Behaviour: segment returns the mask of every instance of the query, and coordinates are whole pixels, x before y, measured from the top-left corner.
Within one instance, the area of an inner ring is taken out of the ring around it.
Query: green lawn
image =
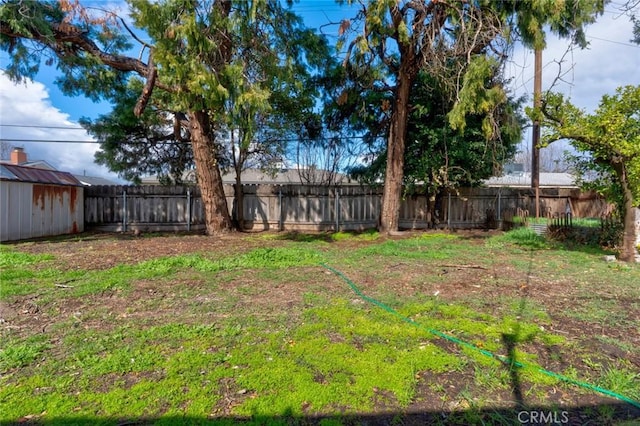
[[[631,408],[640,398],[640,267],[602,261],[603,252],[593,247],[571,248],[547,241],[522,228],[503,235],[420,233],[404,238],[382,238],[375,233],[237,235],[234,254],[198,250],[100,269],[78,270],[66,266],[58,252],[32,253],[33,242],[0,247],[2,322],[0,357],[0,424],[29,421],[50,424],[193,423],[214,422],[351,424],[371,415],[401,424],[414,413],[430,413],[435,424],[512,424],[520,405],[555,410],[572,410],[595,423],[630,420],[617,410]],[[51,246],[73,251],[81,242],[61,240]],[[163,236],[147,236],[150,243],[167,244]]]

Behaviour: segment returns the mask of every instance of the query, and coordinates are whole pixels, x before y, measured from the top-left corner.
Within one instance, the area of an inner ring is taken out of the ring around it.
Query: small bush
[[[585,219],[574,219],[572,227],[550,226],[548,236],[553,240],[572,245],[585,245],[598,246],[607,249],[617,248],[622,240],[623,230],[623,226],[621,222],[614,218],[608,218],[603,220]]]
[[[604,219],[602,222],[600,231],[599,244],[604,247],[609,248],[613,248],[619,245],[622,240],[624,228],[623,224],[620,220],[614,219]]]

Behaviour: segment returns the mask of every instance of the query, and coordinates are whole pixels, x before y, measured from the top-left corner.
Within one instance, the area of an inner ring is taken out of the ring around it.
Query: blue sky
[[[23,84],[13,84],[0,74],[0,139],[44,140],[57,142],[10,142],[24,147],[30,159],[47,161],[58,169],[80,174],[112,178],[117,181],[116,175],[93,163],[93,155],[99,146],[94,143],[63,143],[58,141],[91,141],[90,137],[78,126],[77,121],[81,116],[94,118],[109,111],[111,107],[106,103],[96,104],[86,98],[64,96],[54,84],[55,70],[45,66],[33,81]],[[554,89],[567,94],[575,105],[589,112],[594,110],[603,94],[612,94],[618,86],[640,84],[640,47],[630,43],[632,25],[626,16],[622,16],[613,2],[596,23],[587,28],[588,49],[575,49],[567,53],[568,41],[548,37],[548,47],[543,54],[543,90],[549,88],[561,69],[563,78]],[[515,49],[506,72],[513,78],[513,89],[518,94],[531,95],[533,88],[533,53],[525,49]],[[333,0],[311,1],[304,0],[295,6],[309,27],[316,27],[348,16]],[[330,36],[336,36],[337,26],[322,28]],[[3,51],[0,55],[0,69],[7,56]],[[531,140],[528,131],[525,135],[525,142]]]

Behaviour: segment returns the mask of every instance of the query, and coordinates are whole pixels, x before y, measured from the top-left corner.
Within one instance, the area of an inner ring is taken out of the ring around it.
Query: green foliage
[[[604,95],[597,110],[592,114],[587,114],[564,99],[563,95],[550,93],[545,95],[543,113],[545,130],[542,141],[547,144],[560,139],[569,139],[578,150],[588,152],[591,157],[591,162],[600,167],[598,171],[616,176],[617,185],[628,184],[637,205],[640,195],[640,117],[637,113],[640,109],[640,86],[627,86],[618,88],[615,95]],[[623,165],[626,170],[626,182],[622,182],[621,178],[615,169],[617,164]],[[536,111],[530,110],[529,115],[535,115]]]
[[[28,338],[21,342],[14,340],[3,341],[0,351],[0,375],[12,369],[25,367],[37,359],[50,346],[45,335],[37,335]]]
[[[94,121],[83,119],[83,124],[102,144],[97,160],[125,178],[137,182],[142,174],[156,174],[162,182],[181,182],[183,171],[193,167],[194,159],[189,143],[192,129],[187,119],[191,110],[205,114],[207,124],[200,126],[208,139],[205,153],[208,158],[201,168],[234,166],[238,172],[247,167],[266,167],[282,160],[288,138],[303,136],[308,123],[314,120],[318,94],[314,74],[333,61],[326,38],[304,27],[301,19],[291,11],[291,2],[268,1],[190,2],[161,2],[134,0],[127,4],[135,31],[144,32],[148,38],[144,43],[139,59],[126,56],[131,49],[129,27],[120,23],[110,11],[85,7],[78,2],[34,2],[8,1],[1,5],[2,32],[0,47],[12,53],[9,74],[14,79],[35,74],[43,55],[50,64],[56,63],[63,75],[57,82],[68,95],[84,94],[96,100],[106,98],[114,103],[114,111]],[[158,75],[144,114],[138,119],[131,113],[143,89],[139,81],[131,78],[130,71],[147,80],[153,67],[158,70]],[[60,40],[59,27],[80,35],[82,40],[67,38]]]
[[[527,227],[520,227],[507,232],[499,236],[492,237],[490,244],[501,243],[511,243],[526,248],[534,250],[540,250],[549,249],[554,246],[543,237],[537,234],[531,229]]]
[[[64,93],[71,95],[82,93],[96,101],[103,96],[118,97],[126,81],[125,75],[105,65],[93,55],[79,54],[66,43],[59,43],[56,39],[55,26],[72,23],[83,35],[93,40],[96,46],[109,54],[125,51],[131,47],[127,37],[118,31],[106,29],[109,25],[114,23],[113,17],[102,20],[96,19],[94,23],[88,15],[78,18],[73,11],[62,9],[60,2],[54,1],[25,2],[10,0],[0,4],[0,21],[8,29],[0,33],[0,49],[10,53],[9,61],[5,68],[10,78],[18,81],[26,77],[32,77],[39,71],[41,61],[50,64],[56,63],[58,70],[63,74],[56,81]],[[49,49],[41,49],[34,45],[31,39],[38,39],[40,44]]]
[[[494,80],[499,66],[495,56],[484,54],[494,40],[503,36],[512,41],[517,35],[530,45],[542,48],[545,42],[544,26],[562,37],[573,37],[578,44],[585,45],[583,27],[592,22],[603,9],[602,1],[592,0],[578,5],[573,2],[516,2],[482,2],[471,5],[462,13],[454,4],[432,3],[427,14],[421,6],[408,3],[398,9],[395,2],[371,1],[364,4],[355,20],[364,20],[366,32],[355,37],[348,51],[354,79],[362,84],[360,89],[343,91],[343,106],[359,118],[359,124],[369,133],[367,138],[374,147],[376,158],[370,162],[369,168],[356,168],[353,173],[360,179],[375,181],[385,173],[386,148],[381,148],[379,137],[389,133],[388,119],[398,124],[396,114],[409,117],[409,127],[422,127],[408,134],[405,143],[403,175],[407,182],[420,181],[440,187],[481,180],[491,166],[507,161],[512,153],[514,142],[520,139],[521,126],[512,104],[508,103],[503,86]],[[427,76],[426,98],[416,99],[416,89],[406,105],[398,105],[397,93],[388,96],[370,75],[378,73],[385,68],[388,74],[382,73],[377,80],[415,84],[421,72]],[[472,128],[464,137],[451,137],[449,126],[456,129]],[[449,123],[440,125],[431,118],[447,114]],[[346,44],[350,32],[341,30],[341,40]],[[484,139],[499,141],[479,149]],[[432,19],[430,12],[448,19]],[[394,159],[394,163],[403,165],[403,159]],[[430,91],[441,94],[430,99]],[[362,97],[363,88],[372,93]],[[492,45],[494,53],[501,48]],[[477,44],[479,33],[483,41]],[[467,145],[473,145],[472,150],[466,150]],[[494,158],[486,158],[488,153],[492,153]],[[440,28],[438,22],[446,22]]]
[[[176,134],[174,128],[175,121],[181,119],[181,114],[168,114],[148,107],[139,118],[134,115],[134,108],[138,100],[143,85],[140,80],[134,78],[129,81],[127,88],[117,99],[112,111],[93,120],[86,118],[80,119],[80,124],[100,142],[101,146],[95,155],[96,163],[104,165],[125,179],[138,184],[141,177],[149,175],[156,175],[172,182],[181,183],[184,171],[193,167],[193,155],[190,144],[188,131],[180,130]],[[166,93],[155,90],[151,102],[158,107],[168,102]]]
[[[520,141],[523,118],[518,112],[519,101],[503,99],[504,90],[494,68],[488,67],[488,75],[471,77],[467,74],[466,81],[481,85],[473,89],[463,90],[464,99],[454,104],[447,100],[450,95],[428,76],[421,74],[414,90],[412,102],[414,108],[409,119],[408,138],[406,153],[405,178],[407,182],[424,182],[429,194],[436,194],[446,188],[454,188],[466,185],[472,186],[489,176],[515,153],[516,145]],[[460,129],[456,130],[450,121],[455,114],[461,114],[458,123]],[[491,134],[485,133],[485,126],[490,121]],[[499,97],[489,100],[494,92]],[[480,102],[478,97],[488,99]],[[487,89],[484,84],[492,87]]]
[[[425,191],[433,197],[446,188],[454,188],[466,185],[473,186],[492,175],[502,164],[513,156],[521,137],[523,118],[519,112],[520,102],[512,99],[504,100],[504,89],[495,68],[489,67],[487,76],[477,76],[481,87],[465,90],[467,96],[465,105],[453,102],[447,88],[426,73],[420,73],[411,94],[411,111],[409,117],[405,152],[404,175],[405,184],[419,186],[416,190]],[[352,170],[352,175],[362,181],[374,182],[385,174],[387,148],[374,145],[372,149],[376,156],[368,167],[360,167]],[[372,117],[385,116],[380,109],[392,99],[381,97],[377,91],[371,91],[367,104],[379,109]],[[388,117],[383,121],[371,120],[367,138],[373,141],[378,133],[386,131]],[[491,97],[492,90],[502,95],[487,101],[484,107],[480,106],[479,98]],[[461,128],[457,130],[452,127],[450,121],[454,114],[459,114],[458,123]],[[491,121],[492,134],[486,134],[483,128]],[[485,85],[490,87],[486,92]]]
[[[482,134],[489,140],[498,138],[497,127],[492,121],[493,117],[490,113],[507,100],[504,89],[500,84],[492,87],[486,87],[486,82],[490,82],[494,79],[498,65],[497,61],[489,57],[479,56],[473,58],[466,71],[457,101],[448,115],[452,128],[464,130],[466,123],[466,114],[480,115],[484,117],[481,126]]]
[[[589,24],[594,22],[597,16],[604,12],[605,1],[599,0],[586,0],[584,1],[570,1],[500,2],[497,6],[497,10],[509,16],[515,16],[515,27],[512,33],[515,37],[519,36],[525,44],[535,49],[544,49],[546,45],[546,35],[545,30],[549,30],[553,33],[563,38],[569,38],[583,49],[587,44],[584,28]]]
[[[592,168],[602,177],[591,184],[592,188],[602,188],[610,201],[616,203],[624,228],[620,258],[633,262],[635,251],[635,211],[634,206],[639,206],[640,199],[640,86],[628,86],[618,88],[615,95],[604,95],[597,110],[592,114],[587,114],[564,99],[563,95],[552,93],[546,94],[541,110],[529,110],[531,116],[542,117],[545,128],[542,142],[547,143],[562,139],[569,139],[574,147],[589,154],[593,166],[589,167],[589,162],[579,161],[582,170]]]

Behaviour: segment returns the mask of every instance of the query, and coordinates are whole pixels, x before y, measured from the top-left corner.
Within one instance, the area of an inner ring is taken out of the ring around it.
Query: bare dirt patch
[[[19,251],[35,254],[45,253],[54,254],[57,268],[64,270],[99,270],[108,269],[119,264],[135,264],[148,260],[160,257],[173,256],[194,253],[209,253],[227,256],[239,250],[246,250],[254,246],[261,246],[265,242],[254,239],[246,238],[248,234],[234,233],[213,237],[200,234],[142,234],[86,233],[79,236],[49,240],[34,240],[28,243],[20,243]]]

